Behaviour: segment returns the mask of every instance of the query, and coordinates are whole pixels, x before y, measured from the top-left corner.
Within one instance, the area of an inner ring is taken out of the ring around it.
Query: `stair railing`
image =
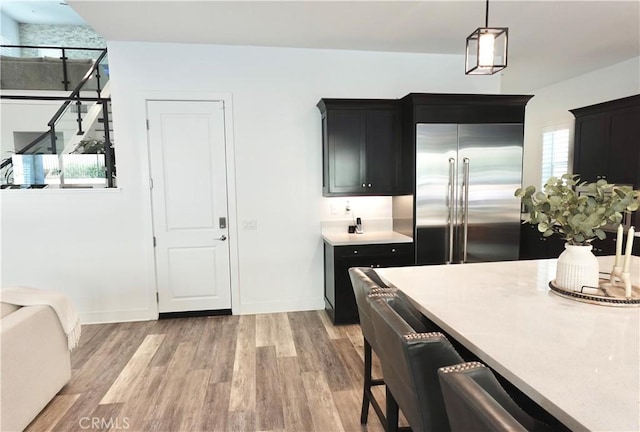
[[[63,104],[56,112],[47,124],[49,129],[15,154],[26,154],[35,147],[49,137],[51,145],[51,154],[57,154],[56,135],[56,125],[63,115],[69,108],[73,101],[77,107],[77,130],[76,135],[84,134],[81,108],[83,101],[95,102],[102,105],[102,113],[105,126],[105,136],[104,147],[107,187],[115,187],[115,161],[109,129],[109,115],[108,104],[112,99],[102,97],[101,93],[103,89],[101,85],[100,65],[107,55],[107,49],[93,49],[103,51],[68,97],[61,97],[4,95],[0,96],[3,99],[55,100],[64,100]],[[97,98],[82,97],[81,93],[84,87],[95,73],[97,88]],[[0,173],[10,169],[13,162],[11,157],[0,162]],[[29,47],[23,46],[1,45],[1,47]],[[56,47],[49,47],[63,50],[63,58],[65,57],[64,48]],[[32,48],[48,48],[46,47],[30,47]],[[79,48],[66,48],[70,50]]]
[[[0,48],[19,49],[50,50],[57,50],[61,52],[61,56],[59,58],[61,61],[63,79],[61,83],[64,87],[64,91],[69,91],[69,85],[71,84],[69,77],[68,60],[70,59],[67,55],[68,51],[89,51],[106,52],[106,49],[102,48],[67,47],[51,46],[16,45],[9,45],[1,44]],[[97,77],[98,83],[98,88],[100,88],[99,81],[99,76]],[[99,63],[98,59],[95,63]]]

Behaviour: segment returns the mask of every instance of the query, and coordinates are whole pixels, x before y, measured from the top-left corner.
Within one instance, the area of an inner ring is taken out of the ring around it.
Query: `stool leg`
[[[387,418],[386,432],[398,432],[399,416],[399,408],[397,403],[395,399],[391,393],[388,387],[386,387],[386,420]]]
[[[369,394],[371,390],[372,372],[372,350],[370,345],[366,338],[364,340],[364,371],[362,407],[361,410],[361,416],[360,421],[362,425],[367,423],[369,408],[370,403],[368,394]]]

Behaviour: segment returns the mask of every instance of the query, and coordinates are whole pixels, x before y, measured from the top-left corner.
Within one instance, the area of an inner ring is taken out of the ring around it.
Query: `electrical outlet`
[[[336,215],[337,213],[337,205],[335,204],[331,204],[331,213],[332,215]]]
[[[347,199],[345,207],[345,212],[348,213],[352,210],[351,209],[350,203]]]

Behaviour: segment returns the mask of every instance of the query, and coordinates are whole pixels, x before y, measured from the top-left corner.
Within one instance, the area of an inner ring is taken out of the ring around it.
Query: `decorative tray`
[[[607,306],[624,307],[640,307],[640,287],[636,286],[632,286],[631,298],[625,297],[625,291],[623,286],[612,285],[608,279],[599,279],[599,287],[595,287],[583,286],[581,292],[567,290],[556,285],[555,280],[549,281],[549,286],[554,293],[560,296],[587,303],[596,304]]]

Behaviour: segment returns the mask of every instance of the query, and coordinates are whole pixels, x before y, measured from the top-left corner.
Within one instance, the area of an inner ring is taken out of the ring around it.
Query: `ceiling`
[[[155,1],[68,0],[69,5],[106,40],[220,44],[450,54],[463,55],[466,36],[484,24],[485,0],[402,1]],[[640,0],[614,1],[597,1],[491,0],[488,25],[509,27],[509,65],[502,73],[503,90],[508,91],[527,91],[626,60],[640,55]],[[18,2],[23,3],[52,3],[48,2]]]
[[[63,1],[58,0],[38,1],[7,1],[3,0],[0,4],[0,9],[9,16],[19,23],[56,25],[84,25],[87,23],[76,12]]]

